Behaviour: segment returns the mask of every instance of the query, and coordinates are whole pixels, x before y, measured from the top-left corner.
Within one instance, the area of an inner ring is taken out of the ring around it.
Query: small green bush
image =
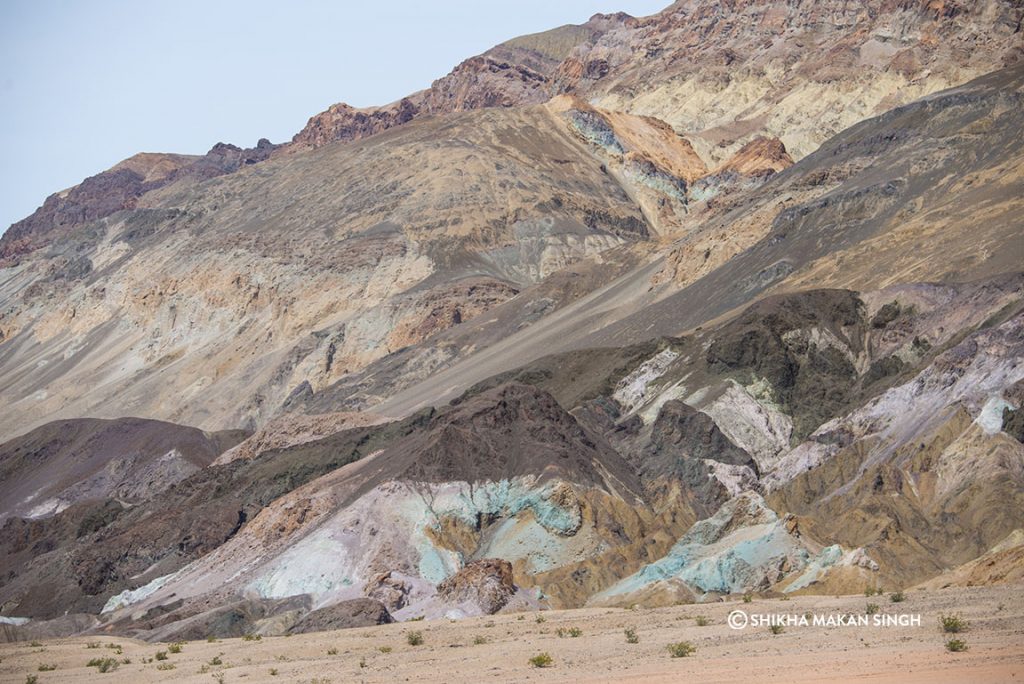
[[[393,649],[392,648],[391,646],[382,646],[377,649],[382,653],[391,653]]]
[[[630,644],[634,644],[639,643],[639,638],[634,628],[626,628],[624,631],[626,642]]]
[[[963,652],[968,650],[968,645],[964,640],[960,639],[951,639],[945,643],[946,649],[951,652]]]
[[[529,659],[529,663],[534,667],[539,668],[545,668],[553,666],[553,660],[550,654],[543,652]]]
[[[166,651],[157,651],[155,654],[155,659],[158,661],[164,661],[168,659],[168,655]]]
[[[905,601],[906,597],[902,591],[898,591],[896,592],[890,593],[889,598],[891,603],[900,603]]]
[[[699,615],[694,618],[696,626],[708,626],[710,623],[710,619],[703,615]]]
[[[535,620],[536,623],[539,624],[546,622],[546,618],[542,615],[538,615]]]
[[[156,669],[162,671],[171,670],[175,669],[175,664],[168,662],[157,664]]]
[[[961,615],[957,614],[955,615],[941,615],[939,621],[942,631],[946,633],[959,633],[967,631],[969,627],[969,622],[963,619]]]
[[[406,639],[408,644],[412,646],[418,646],[424,644],[424,638],[422,632],[418,631],[412,631],[407,635]]]
[[[223,664],[223,662],[220,656],[216,656],[210,660],[209,664],[213,666],[218,666]]]
[[[335,646],[327,650],[327,655],[332,655],[330,656],[336,655],[338,654],[338,650]]]
[[[783,633],[784,629],[783,625],[779,624],[772,624],[768,627],[771,634],[776,635]]]
[[[26,676],[26,684],[38,684],[38,676],[30,674]]]
[[[696,647],[689,642],[685,641],[669,644],[667,648],[673,658],[687,657],[695,653]]]
[[[747,593],[743,595],[743,599],[742,599],[744,603],[751,603],[753,599],[752,595],[749,593]]]
[[[487,637],[480,635],[474,636],[473,643],[475,645],[482,645],[488,643]]]
[[[101,643],[99,642],[89,642],[85,645],[87,649],[97,649],[101,647]]]
[[[182,652],[182,648],[185,642],[176,642],[169,645],[168,648],[169,653],[174,654],[178,654]]]
[[[272,676],[277,676],[278,674],[278,670],[275,668],[270,668],[269,673]]]
[[[873,615],[878,613],[880,609],[879,605],[876,603],[867,603],[866,606],[865,611],[867,615]]]
[[[49,671],[53,671],[57,669],[57,666],[54,664],[40,664],[37,669],[38,671],[42,672]]]
[[[243,641],[260,641],[262,638],[262,636],[258,634],[247,634],[243,636]]]
[[[120,663],[115,658],[95,658],[90,660],[87,664],[88,667],[96,667],[100,673],[106,673],[114,671],[118,668]]]

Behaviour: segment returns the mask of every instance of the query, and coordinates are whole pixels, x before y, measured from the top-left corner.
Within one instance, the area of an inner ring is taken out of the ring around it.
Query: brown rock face
[[[411,98],[404,98],[398,102],[383,107],[358,109],[344,103],[339,103],[310,118],[306,126],[292,138],[293,144],[316,148],[332,142],[354,140],[370,136],[387,129],[408,122],[420,113],[422,107],[415,101],[420,99],[415,95]]]
[[[465,61],[446,76],[435,81],[430,88],[391,104],[380,107],[357,109],[343,103],[333,105],[327,110],[310,118],[306,126],[293,137],[293,144],[315,148],[334,142],[357,140],[406,123],[422,115],[433,115],[495,107],[511,107],[519,105],[541,103],[547,99],[546,76],[525,66],[478,55]]]
[[[438,585],[438,594],[442,599],[456,603],[466,601],[472,601],[479,605],[485,614],[493,614],[506,605],[516,590],[513,580],[512,565],[507,561],[500,559],[482,559],[468,564],[461,570]]]
[[[204,180],[233,172],[244,166],[266,161],[277,146],[262,138],[255,148],[243,149],[231,144],[218,143],[204,156],[141,153],[121,162],[112,168],[90,177],[67,191],[52,194],[32,215],[14,224],[0,238],[0,266],[16,261],[22,256],[69,234],[81,226],[126,209],[134,209],[142,195],[180,180]]]
[[[780,139],[758,136],[746,144],[719,168],[719,172],[732,171],[742,175],[758,176],[767,175],[778,172],[793,165],[794,162]]]
[[[408,122],[418,117],[496,107],[504,108],[545,102],[551,95],[550,76],[576,46],[595,40],[605,32],[636,21],[628,15],[619,13],[611,15],[596,14],[583,25],[568,25],[544,32],[515,38],[462,62],[447,75],[434,81],[431,87],[388,105],[359,110],[341,102],[312,117],[304,128],[293,137],[293,144],[304,147],[319,147],[334,142],[360,139]]]

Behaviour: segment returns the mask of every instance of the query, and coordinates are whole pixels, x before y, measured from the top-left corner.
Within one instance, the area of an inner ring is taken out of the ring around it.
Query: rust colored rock
[[[516,590],[513,580],[512,565],[507,561],[500,559],[482,559],[468,564],[461,570],[438,585],[438,593],[441,598],[453,602],[474,601],[487,614],[494,614],[506,605]]]

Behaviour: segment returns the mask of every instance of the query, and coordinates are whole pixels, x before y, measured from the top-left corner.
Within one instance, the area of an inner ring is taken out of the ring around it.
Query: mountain
[[[1020,62],[1021,7],[1009,2],[680,2],[649,18],[609,15],[504,43],[396,104],[361,111],[335,104],[286,145],[217,146],[207,156],[139,155],[56,196],[0,239],[0,495],[0,614],[33,620],[4,634],[118,633],[152,641],[285,633],[529,610],[720,601],[753,592],[770,596],[1013,581],[1019,574],[1024,504],[1024,206],[1024,62]]]
[[[638,19],[624,14],[596,15],[586,23],[514,39],[463,63],[426,89],[385,107],[359,111],[340,104],[314,117],[293,141],[308,147],[370,135],[417,118],[485,107],[510,107],[542,102],[556,94],[573,93],[598,106],[616,111],[657,117],[693,140],[702,156],[719,163],[757,136],[779,137],[796,159],[810,153],[828,138],[860,120],[1019,61],[1024,54],[1019,43],[1020,7],[1004,0],[978,2],[874,1],[865,3],[747,0],[713,3],[680,0],[656,15]]]

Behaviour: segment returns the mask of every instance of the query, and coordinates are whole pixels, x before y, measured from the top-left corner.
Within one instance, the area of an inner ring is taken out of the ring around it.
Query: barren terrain
[[[332,682],[626,681],[677,682],[699,677],[701,682],[782,681],[1007,682],[1024,675],[1024,605],[1019,584],[978,588],[907,591],[905,602],[892,603],[888,596],[816,596],[680,605],[657,609],[589,609],[494,615],[456,621],[436,620],[281,637],[188,642],[165,660],[147,662],[169,646],[116,637],[85,637],[0,645],[0,682],[24,682],[28,674],[38,675],[40,684],[51,681],[153,682],[157,681]],[[883,615],[921,615],[920,627],[788,627],[778,635],[762,627],[733,630],[725,623],[730,612],[738,609],[753,614],[864,615],[867,603],[877,603]],[[961,634],[943,634],[938,616],[957,613],[969,621],[969,630]],[[126,658],[132,661],[103,676],[85,664],[92,658]],[[684,659],[670,657],[668,643],[691,642],[697,651]],[[552,656],[551,668],[532,668],[528,659],[544,651]],[[951,638],[962,638],[970,646],[966,652],[948,653],[944,644]],[[634,628],[640,642],[628,644],[623,630]],[[409,633],[421,632],[423,644],[408,645]],[[106,644],[120,644],[124,654],[116,655]],[[39,664],[56,665],[56,670],[37,672]],[[696,616],[708,617],[710,624],[697,626]],[[573,627],[583,631],[577,638],[568,635]],[[218,657],[222,665],[209,664]]]

